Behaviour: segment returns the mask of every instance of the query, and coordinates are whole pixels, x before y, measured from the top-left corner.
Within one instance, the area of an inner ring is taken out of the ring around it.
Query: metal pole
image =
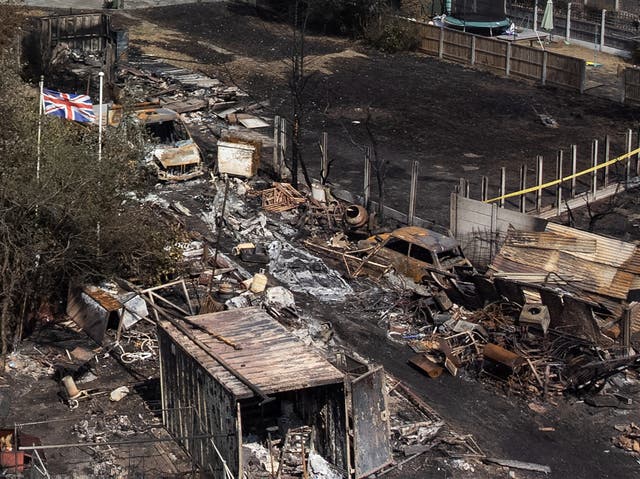
[[[100,71],[99,74],[99,128],[98,151],[98,163],[100,163],[102,159],[102,146],[103,124],[103,90],[104,72]]]
[[[410,194],[409,201],[409,210],[407,218],[407,222],[409,226],[413,226],[414,222],[416,206],[417,185],[418,177],[418,161],[414,161],[412,165],[411,176]]]
[[[44,80],[44,76],[40,76],[39,88],[40,92],[39,99],[39,113],[38,120],[37,143],[37,155],[36,178],[38,185],[40,181],[41,155],[41,138],[42,124],[43,104],[44,100],[43,98]]]
[[[322,136],[322,155],[321,176],[322,184],[326,184],[327,179],[328,175],[328,166],[329,162],[328,157],[328,133],[323,131]]]
[[[520,168],[520,190],[526,189],[526,179],[527,169],[526,164],[522,164]],[[519,209],[521,213],[526,213],[526,194],[521,194],[519,197]]]
[[[604,162],[607,163],[610,158],[610,136],[606,134],[605,138],[604,155]],[[604,167],[603,178],[603,187],[607,187],[609,183],[609,167],[608,165]]]
[[[504,196],[506,193],[506,167],[501,167],[500,170],[500,190],[499,192],[500,196]],[[506,199],[502,198],[499,201],[499,206],[504,209],[505,204],[505,200]]]
[[[625,161],[625,187],[628,187],[629,182],[631,177],[631,159],[629,155]],[[626,133],[626,150],[628,155],[632,150],[632,143],[633,131],[629,128]]]
[[[598,140],[594,139],[592,142],[591,157],[592,155],[591,162],[591,166],[595,168],[598,163]],[[597,189],[597,170],[594,170],[591,174],[591,189],[592,199],[595,200]]]
[[[537,2],[534,2],[533,24],[533,31],[536,32],[537,32],[538,14],[538,9]]]
[[[636,176],[640,176],[640,154],[639,152],[636,156],[636,170],[635,174]],[[640,129],[638,130],[637,131],[637,148],[640,149]]]
[[[572,177],[570,187],[570,198],[574,198],[576,194],[576,186],[577,182],[575,176],[577,168],[577,145],[571,145],[571,173]]]
[[[371,152],[370,147],[366,146],[365,149],[364,175],[363,187],[364,205],[367,211],[369,211],[370,205],[371,181]]]
[[[67,448],[76,447],[99,446],[121,446],[141,444],[163,442],[183,441],[197,439],[206,439],[216,437],[223,437],[230,436],[233,434],[210,434],[208,435],[175,437],[147,439],[143,439],[132,441],[95,442],[79,443],[66,443],[46,445],[21,446],[17,448],[18,451],[41,450]]]
[[[556,213],[558,217],[561,213],[562,197],[562,189],[563,167],[563,151],[559,150],[557,155],[556,162],[556,179],[560,181],[556,188]]]
[[[279,144],[280,148],[279,153],[279,161],[280,175],[282,180],[285,173],[285,169],[287,149],[287,122],[285,118],[280,118],[280,139]]]
[[[278,179],[281,180],[282,178],[282,170],[280,164],[280,126],[281,128],[280,116],[275,115],[274,120],[274,131],[273,135],[274,139],[273,158],[273,166]]]
[[[536,179],[538,188],[536,191],[536,211],[539,212],[542,206],[542,191],[539,187],[543,184],[543,156],[537,156],[536,169]]]
[[[488,177],[482,175],[481,180],[481,201],[485,202],[488,198]]]

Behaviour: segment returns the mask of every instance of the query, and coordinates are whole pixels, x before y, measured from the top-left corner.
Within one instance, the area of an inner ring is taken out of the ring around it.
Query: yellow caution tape
[[[564,182],[593,172],[629,158],[634,155],[640,154],[640,148],[636,149],[618,157],[568,176],[545,183],[514,192],[490,199],[484,201],[486,203],[490,203],[501,200],[523,195],[529,193],[546,188],[557,185]]]

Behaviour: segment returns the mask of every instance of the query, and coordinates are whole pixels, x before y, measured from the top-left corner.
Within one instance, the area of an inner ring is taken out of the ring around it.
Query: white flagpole
[[[99,74],[99,130],[98,153],[98,161],[100,164],[102,157],[102,145],[103,123],[103,86],[104,72],[101,71]]]
[[[98,122],[99,128],[98,151],[98,163],[101,163],[102,157],[102,144],[103,122],[103,86],[104,72],[100,71],[99,74],[99,118]],[[100,257],[100,240],[101,226],[99,221],[96,226],[97,244],[97,256]]]
[[[40,178],[41,151],[41,135],[42,125],[43,103],[43,92],[44,78],[43,74],[40,78],[39,87],[39,114],[38,121],[37,144],[37,156],[36,175],[36,179],[39,184]]]

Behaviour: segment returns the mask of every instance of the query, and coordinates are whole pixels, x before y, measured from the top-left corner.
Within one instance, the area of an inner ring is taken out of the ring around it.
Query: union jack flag
[[[63,93],[46,89],[43,90],[44,113],[79,122],[94,122],[95,118],[90,97],[86,95],[79,95]]]

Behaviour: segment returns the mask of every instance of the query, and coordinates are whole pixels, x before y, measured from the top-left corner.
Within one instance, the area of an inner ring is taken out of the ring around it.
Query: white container
[[[219,173],[249,178],[253,177],[257,174],[259,163],[259,153],[254,145],[249,144],[223,141],[218,141],[217,146],[218,150],[217,155],[218,167]]]
[[[262,293],[265,289],[267,285],[267,280],[268,282],[267,276],[263,273],[256,273],[253,278],[250,289],[254,293]]]
[[[312,183],[311,187],[312,197],[315,200],[321,203],[326,203],[326,191],[324,186],[318,183]]]

